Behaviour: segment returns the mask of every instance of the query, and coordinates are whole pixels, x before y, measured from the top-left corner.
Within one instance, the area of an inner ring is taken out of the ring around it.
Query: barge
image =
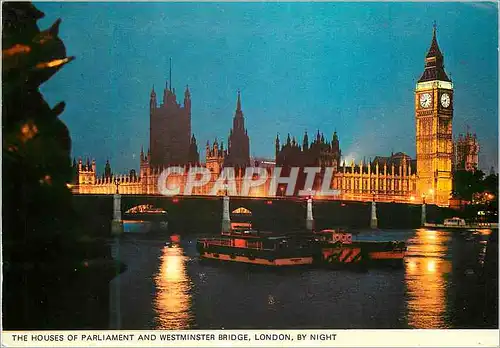
[[[261,265],[270,266],[286,266],[309,265],[313,264],[317,259],[320,254],[319,246],[313,236],[304,234],[276,235],[251,229],[237,228],[227,234],[223,234],[219,237],[211,238],[202,238],[197,240],[197,249],[201,258]]]
[[[277,235],[251,229],[250,225],[238,224],[237,228],[233,228],[229,233],[223,234],[219,237],[197,239],[197,249],[201,258],[225,261],[272,266],[318,265],[316,266],[355,265],[367,266],[386,265],[398,266],[402,264],[407,249],[404,241],[389,241],[391,242],[353,240],[353,235],[344,231],[328,229],[313,233],[303,232]]]
[[[321,244],[322,258],[323,263],[332,265],[339,264],[348,264],[381,265],[388,264],[397,266],[402,264],[407,250],[406,243],[402,241],[376,241],[358,240],[353,238],[353,234],[342,230],[326,229],[315,233],[316,239]]]

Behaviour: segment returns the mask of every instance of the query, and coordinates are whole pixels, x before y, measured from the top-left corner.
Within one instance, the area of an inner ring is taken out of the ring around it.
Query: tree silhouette
[[[40,31],[35,21],[45,16],[30,3],[22,2],[4,2],[3,7],[2,93],[3,157],[3,202],[4,260],[9,261],[41,260],[55,258],[60,251],[61,242],[68,236],[65,227],[71,211],[71,194],[67,186],[72,176],[70,159],[71,141],[68,129],[59,118],[65,107],[64,101],[52,108],[48,105],[39,91],[39,87],[73,58],[66,55],[65,46],[58,36],[59,19],[48,30]]]

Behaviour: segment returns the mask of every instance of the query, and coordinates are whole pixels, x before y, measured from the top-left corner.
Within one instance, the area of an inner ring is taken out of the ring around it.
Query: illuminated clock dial
[[[445,93],[444,92],[441,96],[441,105],[446,108],[449,107],[451,100],[449,94]]]
[[[430,93],[424,93],[420,95],[420,106],[424,108],[427,108],[431,106],[432,98],[432,97]]]

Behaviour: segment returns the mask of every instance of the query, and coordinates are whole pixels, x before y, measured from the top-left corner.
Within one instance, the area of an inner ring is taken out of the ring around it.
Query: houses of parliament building
[[[335,132],[330,136],[318,132],[310,137],[306,132],[301,139],[288,135],[285,140],[277,136],[275,143],[275,159],[265,163],[251,160],[250,155],[250,140],[245,124],[240,91],[237,92],[236,108],[226,147],[223,141],[206,142],[204,162],[200,160],[197,140],[191,129],[191,93],[187,86],[184,92],[183,104],[178,103],[175,89],[168,83],[163,92],[163,101],[159,105],[154,87],[150,95],[150,142],[148,151],[141,151],[139,173],[133,170],[124,175],[113,174],[108,161],[103,174],[97,175],[95,161],[74,161],[75,181],[72,186],[73,192],[83,194],[112,194],[118,189],[121,194],[158,194],[158,178],[163,168],[176,165],[185,167],[204,166],[210,170],[214,183],[224,167],[235,167],[237,187],[241,187],[242,175],[248,166],[265,166],[269,173],[273,170],[271,163],[282,168],[281,176],[287,176],[286,171],[293,167],[319,167],[323,169],[317,176],[313,189],[320,183],[326,167],[334,168],[329,188],[339,190],[339,196],[329,197],[335,199],[368,201],[372,200],[394,202],[425,202],[448,206],[452,188],[452,161],[454,150],[452,135],[453,103],[453,85],[444,68],[444,57],[438,45],[434,26],[431,44],[426,54],[424,70],[416,85],[414,97],[416,136],[416,159],[400,152],[385,156],[378,156],[368,162],[346,163],[342,158],[339,135]],[[279,196],[283,189],[278,187],[277,192],[268,192],[270,179],[263,185],[250,192],[249,196]],[[202,187],[194,191],[195,195],[208,195],[208,188]],[[302,170],[299,175],[298,186],[304,178]],[[180,184],[187,179],[181,175],[178,179]]]

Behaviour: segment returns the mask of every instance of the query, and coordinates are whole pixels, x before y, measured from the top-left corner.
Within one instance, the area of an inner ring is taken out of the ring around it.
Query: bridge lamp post
[[[424,192],[422,195],[422,202],[421,219],[421,225],[422,227],[425,226],[426,220],[426,196]]]
[[[225,194],[223,198],[223,202],[222,223],[222,233],[229,233],[231,229],[230,215],[229,210],[229,202],[228,189],[228,185],[224,183],[224,188]]]
[[[119,194],[119,186],[120,184],[118,179],[116,178],[115,177],[114,183],[116,187],[116,192],[114,193]]]
[[[111,226],[111,232],[114,236],[119,235],[124,232],[123,231],[123,223],[121,213],[121,196],[119,193],[119,182],[115,177],[116,192],[113,196],[113,218]]]
[[[375,191],[372,191],[372,196],[371,213],[370,227],[375,230],[378,226],[378,222],[376,208],[375,195]]]
[[[313,213],[311,189],[308,189],[307,205],[306,222],[306,229],[311,232],[313,231],[314,226],[314,222]]]

